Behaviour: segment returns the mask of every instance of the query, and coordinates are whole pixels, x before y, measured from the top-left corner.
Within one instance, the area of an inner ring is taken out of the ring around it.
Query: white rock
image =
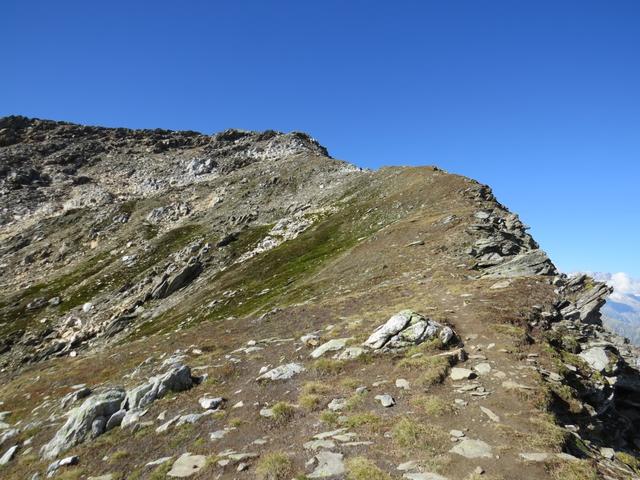
[[[224,400],[220,397],[210,398],[212,397],[202,397],[199,399],[199,403],[202,408],[206,410],[214,410],[219,408],[222,404]]]
[[[346,399],[342,398],[335,398],[328,404],[327,408],[332,411],[339,411],[343,410],[346,406]]]
[[[312,358],[316,359],[322,356],[326,353],[330,351],[337,351],[343,349],[346,345],[350,338],[341,338],[337,339],[333,339],[323,344],[315,349],[310,355]]]
[[[463,380],[468,379],[475,377],[475,373],[469,369],[457,367],[453,367],[450,372],[450,378],[455,381]]]
[[[310,478],[325,478],[343,475],[345,471],[342,454],[328,451],[321,451],[316,456],[317,466],[312,473],[306,475]]]
[[[157,466],[165,463],[171,460],[174,457],[169,456],[167,457],[162,457],[158,459],[147,463],[145,466],[149,467],[152,466]]]
[[[360,347],[355,346],[353,347],[348,347],[338,354],[333,357],[339,360],[352,360],[358,358],[364,354],[365,350]]]
[[[489,409],[485,407],[481,406],[480,405],[479,409],[493,421],[499,423],[501,418]]]
[[[406,328],[410,321],[411,317],[411,311],[404,311],[392,316],[387,322],[376,329],[364,343],[364,345],[373,349],[379,349],[387,342],[389,338]]]
[[[592,347],[578,354],[589,366],[595,370],[602,372],[606,369],[609,364],[609,358],[606,351],[603,347]]]
[[[377,400],[382,404],[382,406],[386,408],[394,406],[396,403],[392,396],[391,396],[387,394],[384,394],[380,395],[376,395],[375,398]]]
[[[0,458],[0,465],[5,465],[7,464],[13,459],[18,448],[18,445],[14,445],[7,450],[5,452]]]
[[[457,444],[449,451],[467,458],[473,459],[474,458],[493,458],[491,447],[484,441],[471,439],[464,439],[459,443]]]
[[[480,363],[476,365],[475,364],[474,370],[480,375],[485,375],[490,373],[491,371],[491,366],[490,364],[485,362],[486,363]]]
[[[410,390],[410,385],[408,381],[406,379],[400,378],[401,379],[396,379],[395,384],[397,388],[400,388],[406,390]]]
[[[304,448],[308,450],[328,449],[332,449],[336,446],[334,441],[325,439],[320,440],[314,440],[306,442],[303,445]]]
[[[290,364],[281,365],[260,375],[256,380],[273,380],[271,381],[287,380],[300,373],[305,371],[305,369],[302,365],[295,363],[288,363]]]
[[[168,476],[182,478],[191,476],[201,470],[206,464],[206,456],[202,455],[193,455],[189,453],[184,453],[175,461],[172,467],[167,474]]]
[[[526,461],[537,462],[543,462],[549,459],[549,453],[537,452],[532,452],[530,453],[520,453],[519,456]]]

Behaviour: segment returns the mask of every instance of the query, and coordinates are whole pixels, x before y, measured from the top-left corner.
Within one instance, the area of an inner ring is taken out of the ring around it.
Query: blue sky
[[[227,128],[301,130],[314,135],[335,156],[363,166],[434,164],[492,185],[498,199],[519,214],[559,267],[565,270],[624,271],[640,278],[639,240],[640,116],[640,4],[637,0],[597,1],[405,1],[383,2],[349,1],[126,1],[5,0],[0,3],[0,39],[4,47],[0,77],[0,115],[17,114],[84,123],[139,128],[193,129],[209,133]]]

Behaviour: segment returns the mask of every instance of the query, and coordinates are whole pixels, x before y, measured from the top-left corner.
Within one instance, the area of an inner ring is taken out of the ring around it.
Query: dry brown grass
[[[418,423],[413,419],[404,417],[396,422],[392,429],[392,437],[395,445],[401,450],[420,451],[427,451],[433,454],[441,452],[445,447],[448,437],[444,431],[437,426]]]
[[[287,454],[279,452],[273,452],[262,456],[259,461],[256,467],[256,475],[259,480],[285,480],[291,478],[293,471],[293,462]]]
[[[374,462],[364,457],[354,457],[346,461],[347,480],[392,480],[391,476],[376,466]]]

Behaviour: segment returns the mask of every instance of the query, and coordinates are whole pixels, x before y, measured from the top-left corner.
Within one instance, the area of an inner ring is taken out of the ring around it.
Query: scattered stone
[[[550,456],[548,453],[537,452],[534,452],[530,453],[520,453],[519,456],[526,461],[537,462],[544,462],[548,460]]]
[[[459,381],[461,380],[474,378],[476,375],[472,370],[464,368],[457,367],[453,367],[450,372],[450,378],[455,381]]]
[[[259,411],[260,416],[267,418],[271,418],[275,415],[272,409],[273,408],[264,408]]]
[[[343,349],[351,338],[341,338],[337,339],[332,339],[318,347],[310,354],[311,358],[318,359],[326,353],[332,351],[337,351]]]
[[[398,465],[397,469],[401,471],[405,471],[416,470],[420,465],[421,464],[417,461],[413,460],[414,461],[408,461]]]
[[[333,358],[340,360],[353,360],[358,358],[364,354],[365,350],[360,347],[354,346],[352,347],[348,347]]]
[[[346,408],[347,401],[343,398],[335,398],[328,404],[327,408],[332,411],[340,411]]]
[[[7,450],[5,452],[0,458],[0,465],[5,465],[9,463],[14,457],[16,452],[18,449],[18,445],[14,445]]]
[[[275,368],[264,373],[257,378],[258,381],[263,380],[279,381],[280,380],[287,380],[300,373],[305,371],[305,369],[302,365],[295,363],[288,363],[290,364],[281,365]]]
[[[511,380],[507,380],[503,382],[502,383],[502,387],[508,390],[515,390],[519,389],[524,390],[532,390],[535,388],[526,385],[520,384]]]
[[[236,430],[236,428],[234,427],[228,427],[221,430],[213,431],[215,432],[210,433],[210,440],[214,441],[222,439],[225,436],[230,432]]]
[[[319,343],[319,339],[320,337],[316,334],[307,334],[300,337],[300,341],[306,345],[309,346],[317,346]]]
[[[610,460],[612,460],[615,456],[615,451],[613,448],[605,447],[601,447],[600,450],[601,455],[606,458]]]
[[[480,410],[486,415],[493,421],[497,423],[499,423],[501,418],[489,409],[483,406],[479,406]]]
[[[345,469],[343,461],[343,455],[340,453],[336,453],[328,451],[320,451],[315,457],[317,465],[313,472],[307,475],[310,478],[327,478],[342,475],[345,473]]]
[[[465,437],[465,433],[463,431],[453,429],[455,430],[450,430],[449,434],[453,437],[457,438],[461,438]]]
[[[175,461],[172,467],[167,474],[169,477],[180,477],[178,478],[188,477],[196,473],[206,465],[206,457],[203,455],[193,455],[189,453],[184,453]]]
[[[420,246],[424,245],[425,244],[424,240],[418,240],[416,241],[410,242],[410,243],[405,245],[405,247]]]
[[[480,375],[485,375],[490,373],[492,369],[490,364],[488,363],[480,363],[476,365],[475,364],[474,370]]]
[[[211,397],[203,397],[199,399],[199,403],[202,408],[206,410],[216,410],[220,408],[224,403],[224,399],[221,397],[209,398]]]
[[[77,465],[79,462],[79,456],[71,456],[58,460],[57,460],[50,464],[47,469],[47,477],[52,477],[55,473],[60,467],[71,466]]]
[[[491,289],[503,289],[508,287],[512,284],[510,279],[504,279],[506,280],[501,280],[493,284],[490,288]]]
[[[425,472],[423,473],[404,473],[403,478],[410,480],[448,480],[448,478],[435,473]]]
[[[158,466],[163,464],[169,461],[173,458],[172,456],[168,456],[166,457],[162,457],[156,460],[146,463],[146,467]]]
[[[379,401],[383,407],[388,408],[394,406],[396,403],[393,397],[387,394],[383,394],[381,395],[377,395],[376,394],[375,399]]]
[[[472,439],[464,439],[459,443],[457,444],[449,451],[467,458],[473,459],[474,458],[493,458],[491,447],[486,443],[484,441]]]
[[[325,439],[320,440],[315,440],[309,441],[303,444],[303,447],[308,450],[328,449],[332,449],[336,446],[334,441]]]
[[[406,390],[410,390],[410,385],[408,381],[406,379],[400,378],[401,379],[396,379],[395,383],[396,387],[402,389]]]

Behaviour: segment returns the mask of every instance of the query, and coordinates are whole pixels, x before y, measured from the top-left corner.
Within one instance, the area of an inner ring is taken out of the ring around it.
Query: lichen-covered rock
[[[104,417],[108,418],[121,408],[120,406],[125,397],[125,392],[121,389],[112,389],[95,394],[86,399],[82,404],[71,411],[68,419],[65,424],[61,427],[50,441],[42,447],[41,454],[43,458],[51,459],[56,457],[62,452],[86,440],[91,435],[93,422],[100,417]]]
[[[127,391],[125,404],[128,409],[132,409],[141,408],[152,403],[157,399],[161,398],[169,391],[177,392],[186,390],[191,388],[194,384],[190,368],[181,364],[176,364],[163,374],[152,377],[145,383]]]
[[[378,327],[362,345],[374,350],[384,349],[397,349],[419,344],[427,340],[439,337],[445,346],[454,338],[455,334],[451,328],[427,318],[411,310],[404,310],[392,316],[385,324]]]
[[[288,363],[290,364],[281,365],[275,368],[264,373],[257,378],[258,381],[269,380],[276,381],[283,380],[287,380],[291,378],[297,374],[306,370],[302,365],[295,363]]]

